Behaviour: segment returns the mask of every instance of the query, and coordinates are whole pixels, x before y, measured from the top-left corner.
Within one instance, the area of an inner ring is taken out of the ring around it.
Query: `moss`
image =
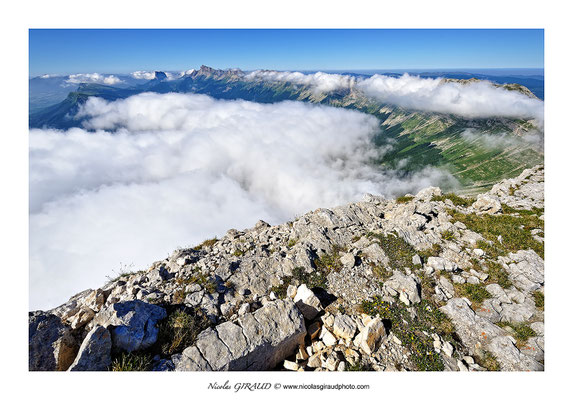
[[[491,297],[488,291],[480,284],[474,284],[467,283],[463,284],[454,284],[454,288],[459,295],[467,298],[477,305],[481,304],[484,300]]]
[[[459,221],[463,223],[471,230],[480,234],[487,240],[491,241],[491,244],[483,241],[478,242],[478,246],[484,250],[492,257],[503,255],[523,249],[531,249],[535,251],[543,258],[544,256],[544,248],[543,244],[533,238],[530,231],[537,228],[543,230],[543,221],[535,215],[531,215],[517,216],[504,214],[500,215],[488,215],[464,214],[453,210],[449,210],[450,215],[452,216],[454,221]],[[501,237],[501,243],[497,238]]]
[[[412,306],[412,314],[403,303],[399,302],[392,304],[383,301],[379,296],[370,301],[363,301],[361,305],[362,312],[375,316],[379,315],[390,324],[391,330],[411,353],[411,359],[419,371],[445,370],[441,356],[435,352],[431,336],[426,333],[434,332],[448,340],[453,340],[454,326],[445,314],[427,300],[423,300],[419,303]]]
[[[141,352],[133,352],[129,353],[124,352],[117,354],[113,357],[112,362],[109,368],[112,371],[150,371],[152,364],[152,357],[150,354]]]
[[[205,240],[200,244],[194,247],[192,249],[197,251],[202,249],[211,247],[218,241],[217,237],[213,237],[215,238]]]
[[[542,311],[544,308],[544,293],[543,293],[539,291],[534,291],[533,294],[536,307],[540,308]]]
[[[401,204],[407,203],[411,202],[414,198],[415,197],[411,196],[405,195],[407,196],[402,196],[395,199],[396,203]]]
[[[433,201],[437,201],[446,202],[444,201],[449,200],[456,206],[460,206],[467,207],[474,203],[475,199],[471,198],[466,198],[458,196],[453,193],[450,193],[438,196],[433,196],[431,200]]]

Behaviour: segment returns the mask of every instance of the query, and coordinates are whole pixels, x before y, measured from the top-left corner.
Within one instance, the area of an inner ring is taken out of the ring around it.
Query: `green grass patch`
[[[453,240],[455,236],[453,231],[446,230],[448,231],[442,231],[441,236],[442,240],[448,241],[449,240]]]
[[[455,328],[449,318],[431,303],[426,300],[412,306],[414,312],[410,313],[405,305],[399,301],[393,304],[383,301],[379,296],[372,301],[363,301],[361,305],[361,311],[375,317],[378,313],[383,319],[389,320],[391,326],[390,330],[400,339],[402,343],[411,353],[412,360],[419,371],[440,371],[444,370],[443,360],[439,354],[435,352],[430,334],[434,332],[450,341]]]
[[[536,335],[535,331],[525,322],[517,323],[499,322],[501,323],[496,324],[502,328],[508,326],[513,330],[514,336],[517,341],[516,345],[518,348],[522,348],[530,337],[535,337]]]
[[[433,196],[431,200],[434,201],[438,201],[445,202],[445,200],[449,200],[456,206],[460,206],[467,207],[474,203],[475,199],[471,198],[467,198],[456,195],[453,193],[447,193],[449,194],[445,194],[438,196]]]
[[[482,303],[486,299],[492,297],[482,284],[474,284],[466,283],[464,284],[454,284],[454,288],[460,296],[466,297],[474,303],[478,305]]]
[[[296,239],[290,239],[287,243],[287,247],[290,248],[294,247],[296,245],[297,241]]]
[[[283,299],[287,297],[287,290],[288,286],[292,283],[293,277],[291,276],[287,276],[282,278],[283,283],[279,285],[270,287],[270,291],[274,292],[278,299]]]
[[[327,289],[327,280],[325,275],[318,271],[314,271],[310,273],[306,272],[302,267],[297,267],[293,269],[293,273],[292,277],[297,280],[300,284],[304,284],[311,289],[318,287],[325,289]]]
[[[346,251],[346,249],[336,245],[332,245],[332,251],[329,253],[321,255],[320,257],[314,260],[315,268],[322,273],[327,276],[331,272],[338,272],[342,268],[342,264],[340,261],[340,253]]]
[[[535,300],[535,306],[541,309],[542,311],[544,308],[544,293],[543,293],[539,291],[535,291],[534,293],[533,291],[534,302]]]
[[[474,358],[477,364],[478,364],[484,368],[489,371],[500,371],[501,368],[497,360],[493,354],[485,350],[482,355],[474,355]]]
[[[429,257],[438,257],[441,251],[442,251],[442,246],[441,248],[440,244],[434,243],[430,248],[420,251],[418,251],[418,255],[422,258],[423,263],[427,263]]]
[[[216,292],[216,288],[217,286],[214,280],[207,275],[203,273],[198,269],[194,269],[196,270],[189,276],[184,278],[179,276],[175,281],[179,286],[185,286],[193,284],[198,284],[202,286],[207,292],[212,294]]]
[[[543,229],[543,221],[534,215],[523,216],[503,215],[488,215],[464,214],[453,210],[449,210],[450,215],[452,216],[454,221],[459,221],[465,224],[467,228],[482,235],[487,240],[493,242],[493,245],[482,241],[478,242],[478,246],[491,256],[495,257],[520,250],[531,249],[535,251],[543,258],[544,256],[544,248],[543,244],[533,238],[531,234],[531,229]],[[503,241],[497,240],[500,235]]]

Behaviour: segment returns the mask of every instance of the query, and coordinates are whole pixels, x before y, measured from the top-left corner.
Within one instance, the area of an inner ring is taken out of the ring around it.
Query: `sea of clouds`
[[[194,245],[209,237],[221,236],[230,228],[242,229],[253,226],[259,218],[275,225],[319,207],[329,207],[360,199],[366,193],[392,196],[434,185],[455,185],[455,179],[441,170],[428,168],[413,175],[404,176],[396,171],[379,169],[371,164],[385,149],[372,146],[372,137],[379,132],[379,122],[372,116],[355,111],[299,102],[285,102],[274,104],[217,100],[204,95],[146,93],[112,102],[91,98],[78,113],[85,119],[83,127],[63,131],[35,129],[30,132],[30,309],[44,309],[58,305],[78,291],[103,284],[106,276],[119,272],[123,265],[133,265],[139,270],[164,257],[177,247]]]

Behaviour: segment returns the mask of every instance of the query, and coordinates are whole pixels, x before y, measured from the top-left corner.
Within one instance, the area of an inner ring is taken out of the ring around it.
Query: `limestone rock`
[[[108,330],[102,326],[96,326],[89,332],[82,343],[76,358],[71,366],[70,365],[69,371],[105,371],[111,363],[111,353],[112,343],[111,336]]]
[[[320,301],[312,291],[304,284],[302,284],[297,288],[297,292],[294,301],[296,305],[303,315],[307,320],[311,320],[315,318],[318,313],[322,310],[322,307]]]
[[[333,332],[337,337],[345,339],[353,339],[357,328],[356,322],[350,317],[346,315],[342,314],[337,314],[334,319]]]
[[[62,323],[61,319],[55,315],[40,311],[29,313],[29,371],[65,371],[73,362],[79,346],[74,337],[70,328]]]
[[[370,355],[375,351],[378,344],[381,338],[386,336],[385,328],[380,318],[374,318],[361,330],[354,340],[354,345],[361,348],[366,354]]]

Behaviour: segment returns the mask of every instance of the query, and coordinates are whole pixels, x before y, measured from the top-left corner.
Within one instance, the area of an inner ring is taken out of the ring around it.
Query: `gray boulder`
[[[140,300],[127,301],[115,303],[100,312],[94,319],[94,323],[110,329],[112,341],[114,347],[130,352],[147,348],[156,342],[158,333],[157,322],[166,317],[166,311],[161,307],[144,302]]]
[[[238,319],[238,324],[227,322],[219,325],[214,329],[210,328],[200,333],[195,344],[185,349],[181,357],[174,360],[176,370],[183,371],[238,370],[267,370],[272,368],[292,354],[303,344],[306,333],[303,317],[291,299],[270,301],[253,313],[249,313]]]

